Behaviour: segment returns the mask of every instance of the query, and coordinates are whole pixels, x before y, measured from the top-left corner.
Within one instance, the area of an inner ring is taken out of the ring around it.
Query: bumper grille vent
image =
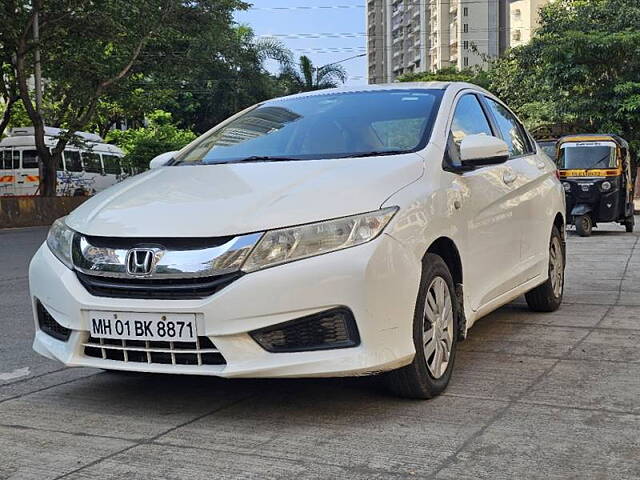
[[[38,300],[37,303],[37,313],[39,328],[48,335],[52,337],[65,342],[70,338],[71,330],[59,324],[48,312]]]
[[[196,342],[141,341],[135,340],[100,339],[90,336],[85,344],[85,355],[89,357],[105,359],[129,363],[163,364],[174,365],[223,365],[227,362],[208,337],[202,336],[198,337]]]
[[[355,347],[360,344],[360,338],[352,311],[345,307],[340,307],[334,309],[251,332],[251,336],[267,351],[275,353],[309,351]]]
[[[77,277],[90,294],[98,297],[144,299],[184,300],[191,299],[201,299],[213,295],[238,279],[243,274],[235,273],[213,277],[201,278],[173,279],[126,279],[91,276],[76,271]]]

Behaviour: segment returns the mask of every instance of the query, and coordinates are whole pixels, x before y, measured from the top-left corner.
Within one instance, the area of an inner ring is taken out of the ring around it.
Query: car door
[[[509,165],[503,163],[480,167],[459,174],[454,177],[453,189],[461,196],[458,214],[463,220],[466,239],[463,252],[465,292],[473,310],[477,310],[516,286],[513,276],[513,271],[519,261],[520,253],[520,235],[514,222],[514,210],[512,200],[514,186],[515,174]],[[469,92],[459,96],[455,105],[450,126],[448,152],[449,159],[454,165],[459,162],[459,144],[468,135],[484,134],[496,136],[493,126],[478,94]]]
[[[497,100],[489,97],[484,97],[487,107],[503,140],[508,144],[510,156],[508,163],[515,173],[514,190],[511,200],[513,204],[514,221],[520,234],[520,258],[515,270],[518,284],[522,284],[540,274],[547,264],[548,246],[555,212],[545,200],[554,187],[551,179],[555,174],[555,166],[542,152],[538,153],[537,147],[523,126],[509,109]]]

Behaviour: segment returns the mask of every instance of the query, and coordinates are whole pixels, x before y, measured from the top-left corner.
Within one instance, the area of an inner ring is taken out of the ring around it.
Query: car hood
[[[66,222],[72,228],[87,235],[119,237],[209,237],[235,235],[300,224],[376,210],[392,194],[420,177],[423,171],[423,161],[419,155],[413,153],[394,156],[329,160],[164,167],[130,178],[90,199],[68,216]]]

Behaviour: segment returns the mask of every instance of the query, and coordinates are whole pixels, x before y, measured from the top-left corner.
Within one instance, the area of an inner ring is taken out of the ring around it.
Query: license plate
[[[147,313],[119,312],[89,311],[89,323],[91,334],[94,338],[104,338],[128,340],[171,341],[195,341],[197,336],[195,314],[169,314]]]

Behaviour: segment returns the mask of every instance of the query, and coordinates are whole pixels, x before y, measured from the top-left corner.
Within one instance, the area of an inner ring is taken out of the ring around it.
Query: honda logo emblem
[[[155,252],[151,249],[133,249],[128,251],[126,259],[127,274],[139,276],[151,274],[154,267]]]

